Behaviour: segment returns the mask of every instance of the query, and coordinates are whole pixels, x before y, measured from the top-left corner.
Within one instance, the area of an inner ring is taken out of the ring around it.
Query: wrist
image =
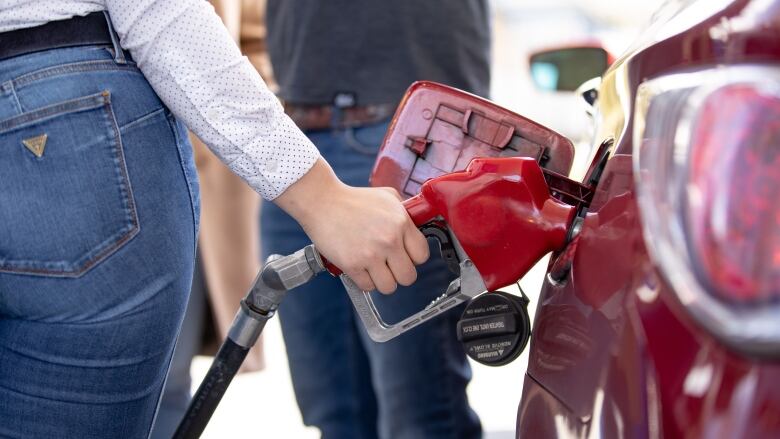
[[[324,159],[319,158],[308,172],[296,182],[289,187],[273,201],[275,203],[305,228],[312,217],[322,212],[323,203],[328,203],[346,187],[338,178]]]

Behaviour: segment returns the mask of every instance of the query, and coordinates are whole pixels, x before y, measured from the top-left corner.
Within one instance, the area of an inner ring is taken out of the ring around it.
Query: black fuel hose
[[[175,439],[194,439],[200,437],[233,378],[242,364],[249,350],[233,342],[230,338],[226,338],[219,350],[206,376],[199,387],[173,437]]]

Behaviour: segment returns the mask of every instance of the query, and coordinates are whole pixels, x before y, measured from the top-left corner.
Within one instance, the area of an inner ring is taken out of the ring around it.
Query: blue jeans
[[[186,132],[167,110],[130,58],[116,57],[109,47],[85,47],[50,50],[0,61],[0,437],[139,438],[148,437],[186,303],[192,275],[198,214],[197,178]]]
[[[192,378],[190,372],[193,359],[201,350],[203,331],[208,311],[207,307],[206,286],[202,268],[198,257],[196,257],[196,264],[188,303],[172,358],[163,390],[154,426],[150,435],[150,439],[170,439],[173,435],[187,410],[191,397]]]
[[[326,275],[320,275],[311,282],[290,292],[281,305],[279,313],[296,397],[305,423],[319,428],[324,439],[363,439],[376,438],[397,439],[476,438],[481,436],[480,422],[467,402],[466,387],[472,375],[462,347],[456,338],[456,323],[462,309],[454,310],[397,338],[382,344],[371,341],[356,316],[341,281]],[[343,181],[353,186],[367,186],[369,174],[388,124],[385,122],[344,131],[314,131],[307,134]],[[445,290],[452,277],[436,252],[432,250],[432,260],[418,269],[418,280],[412,287],[402,288],[392,296],[375,295],[374,300],[387,320],[393,322],[421,309]],[[261,217],[262,245],[264,254],[289,254],[311,242],[295,222],[272,203],[264,203]]]

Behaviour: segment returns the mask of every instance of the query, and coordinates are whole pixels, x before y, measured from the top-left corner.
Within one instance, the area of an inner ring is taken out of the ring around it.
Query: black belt
[[[49,22],[39,26],[14,30],[0,33],[0,60],[46,50],[70,47],[100,45],[112,46],[112,40],[106,15],[102,12],[94,12],[89,15],[69,18],[65,20]]]

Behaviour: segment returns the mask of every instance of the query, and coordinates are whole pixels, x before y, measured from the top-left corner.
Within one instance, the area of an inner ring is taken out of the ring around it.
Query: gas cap
[[[501,366],[509,363],[516,359],[526,347],[531,334],[530,321],[527,309],[529,301],[525,295],[518,297],[502,291],[491,291],[476,297],[467,305],[457,325],[457,339],[463,343],[468,356],[479,363],[491,366]]]

